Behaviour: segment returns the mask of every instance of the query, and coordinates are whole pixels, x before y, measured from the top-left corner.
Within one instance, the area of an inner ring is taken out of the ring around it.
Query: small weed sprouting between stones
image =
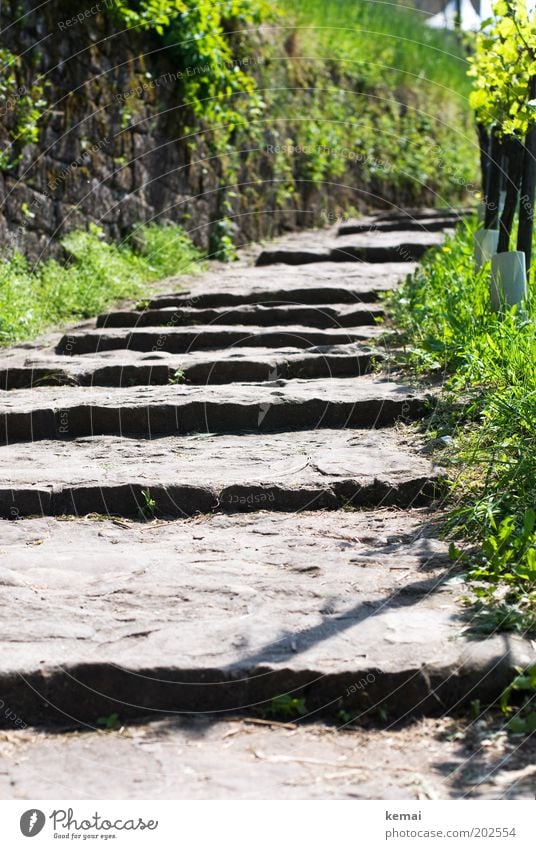
[[[157,510],[157,505],[156,500],[152,497],[149,489],[142,490],[142,496],[144,500],[143,505],[139,507],[139,514],[141,520],[148,521],[152,520],[155,518]]]
[[[121,726],[121,724],[118,713],[111,713],[110,715],[104,716],[97,719],[96,725],[102,728],[102,730],[111,731],[118,730]]]
[[[169,378],[169,385],[177,385],[185,382],[186,378],[186,374],[183,368],[179,368],[174,372],[173,376]]]
[[[287,694],[274,698],[268,707],[264,711],[265,715],[274,719],[294,719],[303,716],[308,712],[304,698],[293,697]]]

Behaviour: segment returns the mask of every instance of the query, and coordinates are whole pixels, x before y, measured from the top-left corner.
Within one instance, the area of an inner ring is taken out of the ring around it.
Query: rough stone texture
[[[324,430],[292,434],[171,437],[150,441],[112,437],[91,437],[68,442],[21,443],[0,448],[0,465],[7,470],[0,493],[0,515],[8,517],[36,514],[50,515],[99,513],[138,517],[145,507],[143,491],[149,490],[156,504],[156,515],[187,516],[197,512],[244,512],[262,509],[281,511],[332,509],[348,505],[375,507],[395,504],[406,507],[425,503],[440,492],[436,482],[440,473],[426,457],[417,453],[414,434],[390,430],[364,433]]]
[[[406,275],[414,270],[415,264],[400,262],[376,264],[362,263],[340,263],[324,262],[314,268],[297,266],[291,269],[287,266],[269,267],[252,267],[238,263],[207,272],[195,279],[174,279],[166,281],[161,285],[167,290],[150,300],[148,307],[157,309],[170,306],[208,308],[226,307],[253,303],[310,304],[328,304],[370,302],[377,300],[379,295],[394,288]],[[177,282],[184,289],[173,294],[168,293]]]
[[[521,799],[534,800],[536,743],[529,738],[521,748],[518,740],[509,741],[500,725],[489,726],[483,721],[466,724],[447,719],[423,719],[403,728],[394,727],[358,729],[338,723],[334,728],[327,725],[207,716],[166,718],[151,723],[127,724],[117,731],[89,730],[60,734],[34,729],[0,732],[0,795],[5,799],[100,799],[105,798],[150,799],[404,799],[424,801],[430,799]]]
[[[283,325],[299,325],[316,328],[348,328],[371,324],[377,319],[383,318],[384,312],[382,307],[376,304],[340,305],[321,305],[308,307],[298,304],[294,305],[274,306],[261,304],[211,309],[164,307],[158,309],[113,311],[100,315],[97,320],[97,327],[152,327],[171,324],[175,326],[194,325],[253,325],[259,327]]]
[[[82,332],[71,332],[63,336],[57,348],[57,353],[67,355],[94,353],[109,350],[132,349],[140,351],[166,351],[170,353],[182,353],[201,350],[225,348],[229,346],[264,347],[279,348],[289,346],[300,348],[325,345],[339,345],[379,338],[383,332],[381,328],[364,326],[359,328],[317,330],[306,326],[257,327],[245,325],[213,325],[179,328],[164,325],[156,328],[139,329],[118,328],[89,330]]]
[[[328,380],[276,380],[271,382],[217,386],[155,386],[109,389],[102,387],[37,387],[2,393],[0,407],[3,429],[0,439],[5,443],[22,440],[65,439],[80,436],[113,433],[145,435],[169,433],[255,431],[358,427],[369,428],[389,425],[400,419],[407,420],[415,419],[431,408],[433,397],[425,392],[377,377],[364,376],[357,378],[332,378]]]
[[[433,232],[446,230],[453,227],[453,224],[462,219],[458,217],[449,216],[451,217],[421,219],[413,220],[409,218],[403,218],[396,220],[390,220],[386,221],[378,220],[372,223],[360,221],[350,221],[340,226],[338,230],[339,236],[376,232],[391,232],[402,231]]]
[[[98,354],[68,357],[56,356],[51,352],[38,356],[27,356],[27,351],[19,351],[19,356],[11,357],[5,367],[0,369],[0,389],[9,390],[49,385],[120,386],[168,384],[172,382],[203,385],[210,384],[299,378],[354,377],[368,373],[373,363],[383,362],[386,355],[383,346],[373,349],[351,344],[336,346],[319,346],[305,350],[293,349],[232,348],[219,351],[202,351],[179,355],[128,350],[102,352]]]
[[[292,265],[298,265],[327,262],[355,262],[378,263],[390,262],[394,263],[413,262],[421,258],[428,249],[439,244],[444,240],[445,232],[421,232],[416,236],[412,232],[400,231],[397,235],[380,232],[357,234],[353,237],[351,242],[342,242],[333,237],[331,232],[312,231],[310,243],[304,246],[304,240],[295,235],[276,240],[270,248],[262,251],[257,258],[256,265],[263,266],[281,263]]]
[[[64,773],[72,794],[206,798],[330,798],[472,796],[528,798],[532,768],[512,757],[515,780],[506,775],[504,746],[499,760],[468,752],[470,729],[454,728],[449,740],[436,737],[447,725],[414,721],[419,716],[442,716],[496,701],[518,667],[534,662],[534,647],[520,637],[498,634],[481,642],[468,637],[463,578],[438,535],[439,476],[408,422],[433,408],[433,397],[381,374],[365,375],[372,355],[358,341],[375,340],[385,356],[391,343],[372,326],[340,330],[310,327],[319,313],[360,316],[381,294],[404,276],[404,264],[321,263],[313,266],[247,268],[242,262],[224,272],[218,267],[188,283],[190,290],[166,295],[175,284],[168,280],[151,302],[156,319],[179,310],[175,323],[220,310],[281,321],[278,326],[246,325],[97,329],[91,323],[5,353],[1,399],[6,443],[1,449],[0,513],[16,521],[3,521],[0,551],[0,725],[0,753],[12,758],[0,778],[15,796],[57,796]],[[142,724],[106,735],[12,730],[15,723],[89,728],[114,712],[123,724],[140,717]],[[334,732],[331,725],[258,725],[277,716],[281,696],[297,699],[305,721],[354,724],[362,729]],[[372,232],[357,238],[368,249],[385,251],[394,235]],[[50,791],[38,792],[24,760],[32,743],[32,770],[40,769]],[[163,384],[180,368],[191,384],[150,386],[153,374]],[[281,323],[302,302],[304,327]],[[374,729],[377,720],[406,723],[400,731]],[[87,384],[83,386],[34,386],[38,380]],[[310,249],[313,236],[291,244],[291,250]],[[417,234],[421,249],[442,234]],[[33,389],[15,389],[29,379]],[[485,732],[488,719],[473,724]]]
[[[446,543],[436,540],[422,513],[373,513],[255,514],[148,525],[87,521],[30,520],[4,523],[0,639],[3,644],[0,693],[6,704],[27,723],[60,720],[91,722],[114,711],[125,717],[164,711],[183,712],[245,711],[269,706],[273,699],[287,693],[303,699],[311,715],[335,715],[341,709],[361,718],[382,708],[394,717],[440,713],[474,699],[493,700],[509,681],[516,665],[527,665],[534,652],[521,638],[498,636],[478,642],[464,637],[457,584],[450,584]]]

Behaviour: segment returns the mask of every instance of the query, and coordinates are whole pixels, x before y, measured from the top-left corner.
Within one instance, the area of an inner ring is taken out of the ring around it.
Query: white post
[[[524,251],[509,251],[493,255],[491,262],[491,285],[490,290],[492,310],[497,311],[503,306],[509,307],[522,304],[527,295],[527,281],[525,255]]]
[[[496,253],[499,236],[499,229],[480,229],[475,232],[474,237],[474,258],[476,271],[479,271],[485,264],[491,260],[492,256]]]

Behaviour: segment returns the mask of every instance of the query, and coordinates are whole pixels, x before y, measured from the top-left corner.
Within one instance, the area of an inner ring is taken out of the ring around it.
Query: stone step
[[[457,723],[457,733],[453,733],[454,719],[426,717],[396,727],[388,720],[355,727],[340,714],[330,726],[313,717],[288,714],[276,704],[250,709],[254,716],[178,715],[119,722],[114,728],[104,730],[94,719],[85,726],[58,734],[58,728],[24,728],[24,720],[0,734],[0,793],[3,800],[64,799],[66,795],[66,768],[73,777],[68,789],[69,800],[108,799],[113,791],[114,799],[166,800],[299,800],[413,800],[459,798],[534,801],[533,771],[534,743],[527,738],[522,750],[516,745],[498,760],[496,746],[478,746],[478,771],[468,768],[475,760],[473,722]],[[487,725],[487,740],[504,739],[504,731],[499,720],[493,728]]]
[[[187,521],[147,524],[106,521],[41,519],[5,523],[2,536],[2,594],[0,692],[11,713],[0,712],[0,722],[6,727],[14,713],[28,723],[96,723],[98,718],[116,713],[123,719],[167,713],[247,712],[268,710],[290,696],[309,717],[336,717],[341,710],[353,717],[439,715],[478,700],[484,705],[498,698],[518,668],[534,662],[534,649],[516,634],[476,641],[464,635],[459,605],[464,586],[445,581],[451,575],[446,543],[435,538],[426,514],[378,511],[286,514],[219,515]]]
[[[328,262],[343,263],[353,262],[380,263],[391,262],[395,263],[414,262],[421,258],[428,249],[441,244],[444,239],[444,232],[421,232],[417,235],[411,231],[400,231],[395,234],[378,232],[355,235],[351,242],[343,243],[329,232],[320,231],[310,235],[310,247],[305,246],[303,236],[290,236],[276,242],[272,247],[262,251],[257,258],[256,266],[264,266],[279,263],[290,265],[297,265]]]
[[[401,209],[395,209],[376,216],[375,220],[378,222],[401,220],[406,221],[410,220],[425,221],[448,218],[456,222],[474,213],[476,209],[467,207],[466,208],[454,209],[411,208]]]
[[[40,439],[69,439],[74,437],[115,433],[145,435],[200,432],[227,433],[240,431],[308,430],[318,428],[367,428],[389,426],[399,420],[407,421],[418,418],[431,409],[433,398],[428,394],[381,378],[365,376],[358,378],[333,378],[326,380],[299,380],[203,387],[176,385],[106,389],[101,387],[36,387],[30,390],[15,390],[4,393],[0,412],[3,422],[2,442],[33,441]]]
[[[175,293],[163,293],[150,300],[148,306],[151,310],[164,307],[201,308],[217,308],[249,304],[339,304],[377,301],[380,294],[396,287],[415,266],[405,262],[378,264],[354,263],[335,263],[325,262],[312,269],[300,266],[290,267],[283,265],[275,269],[268,267],[228,267],[225,273],[210,271],[200,276],[198,281],[180,281],[181,285],[187,287]]]
[[[365,262],[370,263],[401,262],[405,261],[413,263],[420,259],[430,247],[430,244],[416,241],[406,241],[390,245],[375,245],[361,246],[349,245],[334,247],[328,250],[309,250],[302,248],[280,248],[263,250],[259,255],[256,263],[257,267],[282,263],[290,265],[298,265],[328,262]]]
[[[21,443],[0,447],[0,466],[6,470],[0,490],[0,515],[8,518],[36,515],[85,515],[93,513],[131,517],[146,516],[147,492],[155,502],[150,514],[166,518],[178,518],[200,513],[225,512],[331,510],[343,507],[420,506],[438,497],[442,489],[440,473],[418,449],[415,433],[405,435],[398,428],[360,432],[327,429],[293,433],[166,437],[152,440],[102,436],[59,442]],[[409,449],[408,438],[416,444]]]
[[[242,326],[251,325],[259,327],[269,327],[275,325],[301,325],[314,328],[348,328],[373,324],[384,316],[384,309],[377,304],[339,305],[319,305],[311,308],[300,304],[291,304],[282,306],[244,305],[233,307],[210,309],[163,307],[141,311],[131,310],[117,310],[100,315],[97,319],[97,327],[139,327],[208,325],[215,326],[220,325],[231,326],[235,324]]]
[[[196,385],[306,378],[311,379],[331,377],[354,377],[369,373],[373,365],[387,359],[383,348],[365,348],[352,344],[336,346],[323,346],[302,350],[290,348],[284,349],[241,348],[210,352],[202,351],[179,355],[133,351],[110,351],[95,355],[88,354],[66,358],[62,356],[20,357],[12,364],[0,370],[0,390],[63,385],[102,386],[165,385],[176,382]]]
[[[127,349],[148,352],[167,352],[173,354],[187,353],[192,351],[224,349],[231,346],[244,347],[281,348],[289,346],[302,349],[318,346],[341,345],[380,338],[385,332],[381,327],[365,326],[355,329],[318,329],[301,326],[261,327],[247,326],[200,325],[196,327],[178,328],[165,326],[153,328],[128,330],[119,328],[100,328],[96,330],[73,331],[64,335],[56,348],[56,353],[63,355],[73,355]]]
[[[443,217],[441,218],[435,218],[415,220],[408,218],[384,221],[362,222],[358,220],[346,222],[339,227],[338,232],[339,237],[355,234],[382,232],[394,232],[402,230],[408,231],[429,232],[429,233],[451,229],[458,219],[451,217]]]

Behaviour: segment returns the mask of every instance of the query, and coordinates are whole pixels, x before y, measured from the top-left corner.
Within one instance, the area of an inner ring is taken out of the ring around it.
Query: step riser
[[[355,290],[350,286],[345,288],[325,287],[311,287],[299,289],[280,290],[275,292],[267,290],[240,293],[224,292],[219,293],[183,294],[160,296],[150,301],[148,305],[149,309],[159,309],[172,307],[181,308],[195,307],[201,309],[236,307],[243,305],[270,304],[279,305],[298,304],[311,305],[376,302],[380,299],[380,290],[372,289],[368,291]]]
[[[306,327],[319,328],[356,327],[376,324],[376,319],[381,319],[385,313],[380,308],[372,312],[361,309],[347,314],[331,315],[320,308],[316,310],[302,309],[290,311],[283,310],[248,313],[237,310],[221,313],[209,310],[203,310],[193,316],[185,310],[168,311],[158,310],[151,310],[144,312],[119,312],[100,315],[97,320],[97,328],[114,327],[194,326],[198,324],[207,325],[247,325],[265,327],[288,324],[293,325],[300,324]]]
[[[279,484],[269,485],[235,484],[219,489],[178,484],[165,486],[150,482],[112,485],[67,487],[55,492],[45,489],[17,487],[0,491],[0,517],[10,519],[32,516],[81,516],[93,514],[131,518],[145,518],[180,519],[200,513],[249,513],[258,511],[289,512],[320,510],[335,510],[347,507],[360,508],[393,507],[408,508],[428,505],[440,496],[443,486],[439,479],[417,478],[395,486],[377,480],[363,486],[352,479],[331,481],[324,486],[313,486],[286,488]],[[148,490],[156,503],[153,513],[147,514],[143,490]]]
[[[424,400],[414,398],[370,400],[354,403],[343,401],[333,403],[315,398],[294,404],[291,400],[269,404],[194,402],[177,405],[155,405],[115,408],[86,405],[58,410],[44,409],[31,412],[5,413],[2,431],[3,444],[19,441],[34,441],[40,439],[67,439],[83,436],[111,434],[140,435],[206,433],[229,433],[242,430],[257,432],[327,428],[355,428],[388,427],[399,419],[414,420],[421,418],[430,407]]]
[[[22,676],[5,674],[0,677],[0,691],[11,712],[23,717],[26,723],[34,725],[63,723],[67,720],[95,724],[98,717],[117,713],[123,719],[168,713],[252,712],[255,708],[269,707],[274,699],[288,693],[305,701],[308,711],[317,716],[336,717],[341,709],[352,715],[377,716],[380,708],[391,718],[444,715],[449,709],[459,710],[477,697],[484,703],[492,703],[512,680],[515,670],[508,661],[481,668],[472,667],[448,676],[423,674],[416,661],[414,670],[388,673],[369,667],[365,659],[344,673],[326,674],[325,670],[315,668],[296,671],[274,667],[268,662],[232,670],[203,668],[159,668],[137,669],[135,674],[112,664],[88,664],[62,669],[39,671]],[[9,727],[10,719],[0,714],[0,727]],[[355,686],[360,682],[367,682],[365,687]]]
[[[91,372],[69,372],[60,370],[53,375],[50,369],[14,368],[0,372],[0,390],[12,390],[30,388],[34,386],[48,386],[67,385],[125,387],[137,385],[165,385],[175,380],[176,368],[162,365],[144,366],[106,366]],[[276,363],[277,377],[285,379],[319,379],[331,377],[354,377],[370,373],[373,361],[380,362],[384,356],[379,353],[374,355],[334,356],[325,355],[319,356],[310,355],[296,361]],[[274,368],[273,364],[238,360],[228,361],[222,360],[185,367],[182,382],[194,385],[218,385],[239,382],[262,382],[274,379]]]
[[[331,249],[328,253],[318,253],[287,249],[262,251],[256,262],[257,267],[275,264],[301,265],[325,262],[364,262],[368,263],[405,262],[416,262],[433,246],[416,243],[402,243],[396,246],[361,247],[349,246]]]
[[[190,332],[168,332],[163,328],[162,333],[139,331],[111,337],[101,334],[74,335],[64,336],[57,347],[56,353],[63,355],[83,354],[125,349],[147,352],[157,351],[162,353],[181,354],[193,351],[224,349],[231,346],[276,348],[293,347],[301,349],[322,345],[338,345],[369,340],[370,334],[352,330],[328,333],[304,328],[302,332],[259,332],[248,334],[245,330],[237,331],[201,331],[197,334]]]
[[[413,231],[424,232],[437,232],[454,227],[461,218],[451,218],[447,219],[433,219],[421,221],[393,221],[379,222],[375,224],[346,224],[341,226],[338,231],[338,236],[344,236],[348,235],[381,232]]]

